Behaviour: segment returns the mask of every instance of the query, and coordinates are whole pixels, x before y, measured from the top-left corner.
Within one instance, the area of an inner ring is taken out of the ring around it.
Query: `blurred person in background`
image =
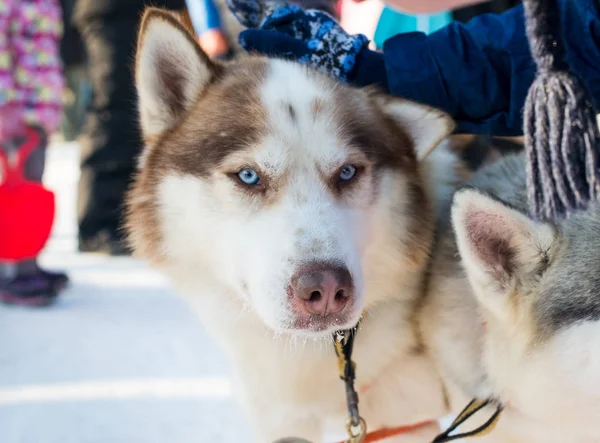
[[[34,144],[35,149],[25,162],[24,175],[28,180],[41,182],[44,167],[45,153],[49,136],[59,127],[62,115],[63,77],[59,51],[62,23],[61,8],[58,0],[1,0],[0,5],[0,147],[9,159],[26,145]],[[0,300],[5,303],[33,306],[49,305],[68,282],[67,274],[50,272],[39,267],[36,259],[13,263],[0,263]]]
[[[204,52],[212,58],[221,59],[228,59],[231,55],[231,46],[228,38],[224,30],[220,12],[215,0],[186,0],[188,14],[199,43]]]
[[[464,6],[455,7],[452,12],[453,19],[462,23],[466,23],[476,16],[488,13],[494,13],[496,14],[504,12],[522,3],[521,0],[490,0],[492,1],[478,2]]]
[[[411,13],[425,14],[426,13],[435,13],[441,11],[450,10],[479,3],[484,3],[486,0],[421,0],[417,1],[413,0],[386,0],[386,3],[398,10]]]
[[[61,130],[64,141],[74,141],[80,135],[85,118],[85,111],[91,96],[91,88],[88,81],[85,50],[79,31],[73,26],[72,19],[75,6],[77,0],[60,0],[63,13],[63,36],[61,42],[61,55],[67,91],[64,106],[64,113]]]
[[[520,0],[428,0],[423,1],[405,0],[387,0],[383,2],[379,0],[344,0],[344,17],[341,22],[342,27],[350,34],[361,33],[373,40],[372,48],[381,49],[385,40],[399,33],[414,32],[432,33],[444,27],[454,20],[464,23],[479,15],[487,13],[501,13],[519,4]],[[367,13],[367,20],[372,21],[371,15],[378,14],[377,24],[364,23],[365,9]],[[365,7],[361,4],[371,4]]]
[[[149,6],[162,7],[177,11],[185,10],[185,0],[76,0],[73,13],[73,24],[83,40],[87,62],[87,70],[92,94],[81,139],[81,173],[78,191],[79,250],[83,252],[99,252],[114,255],[128,254],[120,229],[124,195],[129,185],[142,144],[138,128],[135,90],[133,84],[132,70],[137,31],[143,10]]]
[[[230,59],[234,54],[234,49],[227,32],[228,24],[231,25],[231,20],[228,21],[226,16],[231,14],[227,8],[219,0],[186,0],[187,10],[188,15],[183,17],[184,23],[194,32],[198,39],[200,45],[206,54],[213,58],[220,59]],[[296,0],[293,2],[305,9],[317,9],[328,13],[339,20],[340,12],[340,0]],[[236,30],[230,30],[229,34]]]

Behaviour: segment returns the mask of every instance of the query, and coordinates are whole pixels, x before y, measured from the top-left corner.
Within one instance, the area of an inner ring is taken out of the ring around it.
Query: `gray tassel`
[[[600,139],[595,111],[587,92],[581,80],[570,71],[566,59],[565,45],[561,35],[561,24],[557,0],[524,0],[528,39],[533,57],[537,65],[537,76],[528,93],[524,113],[524,128],[527,159],[527,179],[529,206],[533,217],[543,221],[551,221],[566,217],[576,210],[585,209],[590,201],[598,200],[600,196]]]

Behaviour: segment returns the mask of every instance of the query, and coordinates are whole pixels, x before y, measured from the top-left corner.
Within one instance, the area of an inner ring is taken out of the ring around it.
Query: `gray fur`
[[[513,155],[508,157],[485,168],[477,174],[468,184],[468,186],[475,188],[507,204],[513,208],[523,213],[527,213],[527,198],[526,179],[524,161],[523,155]]]
[[[541,333],[546,336],[575,323],[600,320],[600,205],[593,205],[588,210],[579,212],[567,219],[556,224],[559,245],[548,266],[543,272],[534,307],[534,314],[537,325]],[[482,170],[468,185],[490,195],[526,215],[528,209],[524,155],[513,155]],[[460,263],[453,233],[448,221],[440,238],[450,239],[452,247],[442,247],[440,253],[447,255],[440,262],[450,263],[449,258],[454,257],[452,271],[456,276],[456,269]]]
[[[600,207],[596,204],[584,212],[577,213],[570,218],[560,223],[558,227],[560,246],[542,280],[539,294],[534,307],[537,324],[545,335],[553,334],[558,330],[579,322],[600,320]]]
[[[596,321],[600,319],[600,206],[596,204],[585,211],[577,212],[569,218],[556,224],[559,245],[540,281],[540,287],[534,306],[535,319],[540,332],[546,336],[575,323],[586,321]],[[523,213],[527,213],[526,178],[523,155],[509,157],[478,174],[472,185],[503,201]]]
[[[526,179],[523,155],[512,155],[485,168],[465,185],[474,188],[495,198],[500,200],[523,213],[527,212],[527,200]],[[443,206],[440,216],[437,230],[434,263],[430,271],[442,276],[447,277],[465,276],[461,263],[452,226],[450,212],[452,201],[451,197]]]

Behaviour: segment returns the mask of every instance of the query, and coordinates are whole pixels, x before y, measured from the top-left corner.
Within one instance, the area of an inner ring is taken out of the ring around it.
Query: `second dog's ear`
[[[526,278],[538,273],[542,266],[546,267],[555,237],[555,229],[548,224],[536,223],[526,215],[508,206],[501,202],[472,189],[466,189],[457,192],[454,198],[452,208],[452,221],[462,262],[475,293],[483,305],[500,315],[504,314],[507,300],[505,296],[520,293],[518,285]]]
[[[215,77],[218,67],[200,48],[194,38],[171,13],[154,8],[148,8],[144,14],[139,33],[136,57],[135,75],[142,132],[145,139],[151,138],[174,125],[183,114],[190,110],[202,90],[206,88]]]

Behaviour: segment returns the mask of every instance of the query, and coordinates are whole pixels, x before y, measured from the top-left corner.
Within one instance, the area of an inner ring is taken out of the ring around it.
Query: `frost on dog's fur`
[[[451,209],[453,228],[448,224],[440,230],[440,240],[434,254],[429,292],[421,316],[422,329],[428,346],[438,363],[447,383],[459,387],[455,408],[471,396],[496,398],[507,406],[498,428],[488,437],[492,441],[518,441],[537,442],[558,441],[597,442],[600,395],[600,207],[595,207],[554,225],[536,222],[527,216],[526,185],[523,156],[508,158],[478,173],[470,188],[457,191]]]
[[[134,186],[129,195],[127,225],[134,251],[166,271],[238,368],[245,403],[262,442],[293,435],[319,441],[324,419],[344,417],[343,397],[330,342],[332,331],[353,326],[365,315],[355,346],[360,383],[374,383],[364,397],[363,410],[372,426],[397,426],[436,417],[445,409],[439,381],[422,352],[412,318],[428,261],[438,196],[449,184],[445,179],[453,174],[453,158],[433,148],[452,130],[452,122],[444,113],[404,100],[391,98],[371,89],[352,89],[297,63],[248,56],[224,65],[208,59],[183,27],[171,15],[151,8],[143,18],[135,69],[141,126],[146,144]],[[324,267],[346,270],[353,285],[351,298],[340,312],[319,316],[306,314],[291,285],[299,273]],[[237,173],[249,167],[261,178],[252,185],[242,183]],[[349,181],[340,181],[340,172],[349,164],[357,171]]]

